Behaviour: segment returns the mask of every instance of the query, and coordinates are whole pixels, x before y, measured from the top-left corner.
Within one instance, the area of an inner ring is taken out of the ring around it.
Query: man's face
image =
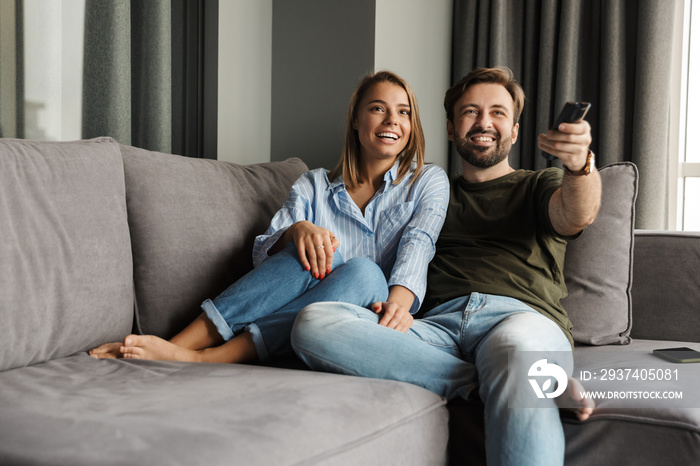
[[[471,86],[456,103],[454,109],[454,122],[448,122],[448,138],[454,142],[461,157],[472,166],[479,168],[490,168],[506,160],[513,144],[517,140],[518,126],[513,120],[514,111],[512,98],[508,91],[501,84],[485,83],[480,83]]]

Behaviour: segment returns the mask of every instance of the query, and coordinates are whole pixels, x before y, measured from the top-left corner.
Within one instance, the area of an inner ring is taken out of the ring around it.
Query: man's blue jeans
[[[551,320],[516,299],[473,293],[468,296],[455,299],[432,310],[422,319],[416,320],[408,333],[403,333],[377,325],[379,316],[358,306],[344,303],[316,303],[304,308],[298,316],[292,334],[292,346],[301,359],[313,369],[353,375],[410,382],[448,398],[467,397],[477,386],[485,407],[487,458],[489,464],[546,465],[564,463],[564,436],[558,410],[552,400],[549,408],[509,408],[508,402],[517,390],[532,390],[529,385],[511,383],[507,373],[509,351],[551,351],[571,355],[571,346],[563,331]]]
[[[291,352],[290,336],[295,317],[302,308],[309,304],[320,301],[337,301],[348,302],[366,308],[376,301],[386,301],[388,294],[387,282],[379,267],[368,258],[353,258],[346,262],[338,252],[334,253],[333,271],[322,280],[316,279],[302,267],[295,246],[290,243],[286,248],[271,257],[230,286],[216,298],[202,303],[202,308],[226,342],[246,330],[251,334],[258,355],[261,360]]]

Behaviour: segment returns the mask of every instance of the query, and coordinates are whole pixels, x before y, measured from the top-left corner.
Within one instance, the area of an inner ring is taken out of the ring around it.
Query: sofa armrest
[[[633,319],[631,335],[633,338],[700,342],[700,232],[680,232],[635,230],[632,295]]]

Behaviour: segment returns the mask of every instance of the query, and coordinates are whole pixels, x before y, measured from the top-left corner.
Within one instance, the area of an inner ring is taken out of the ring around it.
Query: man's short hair
[[[444,101],[444,105],[448,120],[454,122],[454,108],[457,102],[462,96],[472,85],[482,83],[490,83],[499,84],[505,87],[512,97],[514,106],[513,125],[517,123],[519,119],[524,105],[525,97],[524,92],[520,84],[516,81],[512,72],[509,68],[502,66],[491,68],[480,68],[472,70],[446,92]]]

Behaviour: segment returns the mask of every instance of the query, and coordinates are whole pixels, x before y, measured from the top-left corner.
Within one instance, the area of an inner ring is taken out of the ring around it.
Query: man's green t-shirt
[[[563,330],[572,344],[572,325],[560,302],[567,294],[563,272],[567,238],[557,235],[551,224],[548,207],[551,196],[561,185],[563,172],[555,167],[537,171],[518,170],[495,180],[479,183],[469,183],[461,177],[452,181],[450,202],[445,222],[436,245],[436,254],[429,267],[428,290],[422,309],[428,310],[449,300],[476,292],[516,298],[555,321]]]

